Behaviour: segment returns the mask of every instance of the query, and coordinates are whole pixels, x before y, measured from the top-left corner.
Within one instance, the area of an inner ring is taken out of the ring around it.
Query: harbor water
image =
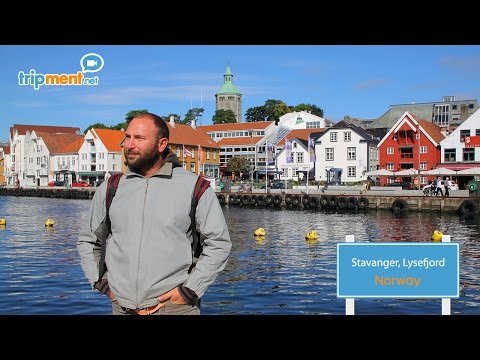
[[[278,210],[266,208],[223,206],[233,243],[232,253],[226,267],[202,299],[202,315],[345,315],[345,299],[336,297],[336,255],[337,243],[344,242],[346,235],[353,235],[358,242],[429,242],[434,229],[451,236],[451,241],[460,244],[460,297],[451,299],[451,314],[456,315],[480,315],[480,216],[461,217],[453,213],[426,212],[395,215],[389,211],[368,211],[355,213],[294,210]],[[0,196],[0,217],[8,223],[0,229],[0,315],[111,315],[111,304],[106,297],[92,290],[81,269],[76,244],[78,233],[88,211],[91,200]],[[356,299],[355,313],[361,315],[441,315],[441,299],[386,299]],[[305,242],[305,233],[316,229],[320,239],[314,243]],[[265,240],[254,240],[253,231],[262,226],[266,231]],[[45,221],[50,218],[55,221],[54,227],[45,227]]]

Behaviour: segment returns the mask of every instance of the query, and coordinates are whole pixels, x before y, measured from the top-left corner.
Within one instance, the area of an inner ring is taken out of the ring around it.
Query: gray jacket
[[[193,271],[188,275],[188,270],[192,262],[191,237],[186,235],[191,221],[189,216],[192,196],[197,176],[179,166],[178,160],[174,154],[170,153],[165,164],[154,176],[147,178],[135,173],[127,171],[120,180],[119,185],[110,207],[110,214],[112,234],[107,241],[106,258],[108,283],[119,304],[128,308],[144,308],[158,304],[158,297],[181,284],[193,290],[200,298],[225,267],[232,245],[222,209],[212,188],[208,188],[199,200],[196,213],[197,229],[205,236],[203,252]],[[80,255],[82,268],[92,286],[98,279],[99,244],[94,233],[106,214],[105,203],[107,181],[96,190],[86,222],[80,231],[77,246]]]

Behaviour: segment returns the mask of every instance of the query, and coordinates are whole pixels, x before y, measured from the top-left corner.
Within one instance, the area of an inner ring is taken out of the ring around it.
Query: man
[[[436,196],[438,196],[439,192],[440,194],[443,198],[443,193],[442,186],[441,177],[437,177],[436,181],[435,185],[436,183]]]
[[[183,169],[178,159],[168,147],[169,131],[167,124],[158,116],[150,113],[143,113],[132,119],[125,133],[124,150],[128,170],[121,178],[109,211],[112,233],[107,243],[105,261],[108,270],[102,281],[98,279],[99,243],[94,233],[106,215],[105,202],[107,182],[102,183],[94,195],[88,218],[80,232],[77,244],[82,266],[87,278],[94,288],[100,290],[111,298],[113,314],[200,314],[199,300],[225,266],[231,249],[231,240],[221,207],[212,188],[208,188],[199,200],[196,212],[197,228],[205,238],[203,252],[193,270],[189,273],[192,262],[191,235],[187,234],[191,221],[189,214],[196,175]]]

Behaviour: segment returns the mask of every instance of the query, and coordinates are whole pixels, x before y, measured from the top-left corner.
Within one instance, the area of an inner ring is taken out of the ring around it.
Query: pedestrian
[[[436,196],[438,196],[439,192],[443,198],[443,194],[441,178],[439,176],[436,180]]]
[[[450,187],[449,189],[450,182],[448,176],[444,182],[445,192],[445,197],[449,197],[449,193]]]
[[[103,182],[95,193],[87,219],[80,231],[77,243],[82,268],[92,287],[106,294],[112,301],[112,311],[114,315],[161,314],[200,315],[200,299],[226,265],[232,245],[224,215],[213,188],[209,187],[199,199],[196,214],[197,228],[204,239],[203,252],[194,268],[189,272],[192,261],[191,237],[188,230],[191,223],[190,212],[193,191],[197,176],[183,168],[181,163],[169,147],[169,129],[165,121],[155,114],[143,113],[131,119],[125,132],[124,148],[125,160],[128,169],[121,178],[109,211],[112,232],[107,242],[105,260],[107,271],[103,278],[99,280],[99,262],[101,245],[94,233],[106,214],[105,204],[107,181]]]

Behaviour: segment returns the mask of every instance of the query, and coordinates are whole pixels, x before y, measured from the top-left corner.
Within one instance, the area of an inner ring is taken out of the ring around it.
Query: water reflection
[[[479,314],[480,296],[479,271],[480,244],[478,240],[480,231],[479,215],[473,218],[460,218],[454,214],[426,213],[410,213],[405,216],[396,216],[386,211],[351,214],[233,207],[225,206],[224,210],[233,241],[232,255],[224,271],[203,297],[203,314],[345,314],[345,300],[336,298],[336,243],[345,241],[345,236],[353,234],[358,242],[428,242],[435,228],[450,235],[453,241],[460,244],[460,273],[463,292],[459,299],[452,299],[452,314]],[[0,197],[0,218],[7,219],[7,225],[0,230],[0,314],[111,314],[111,308],[107,299],[90,288],[80,267],[76,246],[78,232],[90,205],[90,200],[8,197]],[[441,314],[440,299],[360,299],[355,304],[356,314]],[[305,234],[313,229],[320,235],[316,241],[305,241]],[[254,230],[262,226],[266,232],[265,237],[253,237]],[[49,228],[44,225],[47,218],[55,220],[55,225]]]

